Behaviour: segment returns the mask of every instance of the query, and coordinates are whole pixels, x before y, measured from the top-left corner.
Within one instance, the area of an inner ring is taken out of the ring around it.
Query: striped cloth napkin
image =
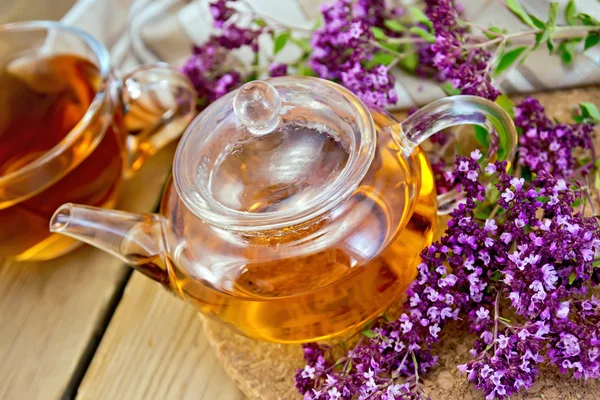
[[[111,52],[114,64],[126,68],[142,63],[164,61],[180,66],[190,52],[191,43],[203,43],[211,33],[211,20],[207,0],[79,0],[62,21],[86,30],[104,42]],[[559,57],[549,55],[543,45],[539,50],[530,55],[524,63],[512,69],[505,77],[500,86],[505,93],[524,93],[600,83],[600,49],[593,49],[578,55],[570,66],[563,65]],[[319,6],[324,0],[247,0],[258,13],[277,19],[290,26],[310,28],[319,13]],[[499,26],[512,32],[528,28],[504,6],[502,0],[462,0],[467,19],[484,26]],[[444,96],[444,92],[435,84],[398,71],[396,88],[399,100],[394,108],[406,108],[425,104]],[[526,10],[544,20],[551,0],[521,0]],[[576,0],[577,8],[600,19],[600,3],[596,0]],[[298,50],[288,45],[277,57],[281,62],[294,57]],[[250,55],[241,51],[235,54],[243,62],[249,62]],[[557,23],[564,23],[561,10]],[[564,7],[568,0],[559,0],[559,4]],[[264,36],[262,43],[268,44],[269,38]]]

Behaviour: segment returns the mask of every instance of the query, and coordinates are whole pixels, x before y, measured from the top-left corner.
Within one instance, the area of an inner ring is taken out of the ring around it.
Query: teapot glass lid
[[[281,77],[263,81],[253,81],[219,99],[200,114],[188,128],[178,148],[174,165],[174,181],[178,193],[188,208],[207,222],[231,229],[274,229],[304,222],[322,214],[354,191],[368,170],[373,157],[375,146],[375,131],[372,118],[364,104],[354,95],[339,85],[315,78]]]

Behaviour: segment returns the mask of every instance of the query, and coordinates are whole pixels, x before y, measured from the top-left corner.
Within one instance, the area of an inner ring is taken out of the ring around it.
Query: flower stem
[[[358,349],[362,343],[365,336],[361,336],[361,337],[358,342],[353,349],[351,353],[352,354],[349,354],[347,359],[343,367],[342,373],[345,375],[347,373],[346,371],[350,362],[351,362],[355,352],[356,352],[356,349]]]
[[[465,48],[474,48],[487,47],[501,42],[524,37],[529,37],[533,38],[536,34],[542,33],[543,29],[535,29],[506,35],[503,34],[493,39],[473,44],[469,44],[465,45]],[[591,31],[596,31],[600,30],[597,26],[568,26],[564,27],[557,27],[555,31],[551,34],[552,39],[558,40],[565,39],[574,38]],[[533,44],[532,40],[528,40],[528,43]]]
[[[494,218],[500,209],[500,208],[499,204],[496,204],[496,205],[493,209],[488,218],[490,220]]]
[[[386,42],[392,44],[410,44],[423,43],[427,43],[427,40],[423,39],[424,38],[410,37],[401,37],[399,38],[388,38],[387,37]]]
[[[498,325],[500,320],[499,311],[499,303],[500,291],[498,291],[496,295],[495,301],[494,304],[494,325],[493,342],[494,348],[495,350],[497,345],[498,329]]]
[[[406,352],[398,368],[397,369],[397,370],[400,375],[400,371],[404,365],[407,359],[409,353],[407,352]]]
[[[411,351],[411,354],[414,367],[415,379],[415,385],[419,386],[418,385],[419,380],[418,365],[414,351]]]
[[[503,36],[503,34],[501,33],[495,32],[480,25],[469,21],[460,21],[463,23],[468,26],[473,27],[491,35],[498,37],[499,36]]]
[[[490,59],[489,58],[488,64],[485,69],[483,75],[484,79],[487,78],[492,68],[503,51],[506,43],[506,40],[502,40],[496,50]]]
[[[500,320],[499,318],[499,322],[509,329],[513,331],[514,332],[516,332],[516,330],[508,323],[501,318]]]
[[[402,58],[413,52],[405,53],[401,53],[388,48],[382,45],[376,41],[371,39],[370,44],[388,53],[396,56],[397,57]]]

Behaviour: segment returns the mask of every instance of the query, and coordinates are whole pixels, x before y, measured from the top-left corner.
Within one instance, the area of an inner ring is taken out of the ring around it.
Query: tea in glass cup
[[[137,168],[146,157],[177,136],[194,114],[194,91],[187,79],[164,66],[147,66],[139,68],[121,81],[111,71],[107,52],[101,44],[87,34],[57,23],[47,22],[30,22],[0,26],[0,150],[0,257],[21,260],[45,260],[64,254],[77,244],[74,240],[48,232],[48,225],[54,210],[66,201],[74,201],[94,206],[111,207],[115,205],[125,174]],[[160,90],[169,92],[173,101],[160,107],[155,119],[146,129],[135,129],[135,136],[129,136],[125,120],[128,111],[136,107],[136,100],[147,94],[166,96]]]

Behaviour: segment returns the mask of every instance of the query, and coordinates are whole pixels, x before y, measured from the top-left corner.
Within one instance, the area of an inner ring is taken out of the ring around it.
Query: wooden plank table
[[[200,328],[200,321],[194,310],[136,272],[132,275],[122,262],[105,253],[86,245],[69,255],[45,262],[17,263],[0,260],[0,400],[101,399],[159,399],[234,400],[241,399],[239,392],[226,376],[209,349]],[[155,209],[163,186],[169,173],[175,146],[172,145],[151,158],[125,187],[118,208],[138,212],[147,212]]]
[[[244,396],[226,374],[214,355],[202,330],[201,322],[195,310],[173,297],[153,282],[136,272],[132,273],[118,260],[87,245],[66,256],[44,263],[14,263],[0,260],[0,400],[74,399],[97,400],[243,400]],[[117,208],[137,212],[149,212],[156,208],[162,187],[168,175],[175,146],[173,145],[151,158],[127,185]],[[296,18],[314,18],[323,0],[297,0],[301,9],[293,12]],[[573,91],[576,100],[598,102],[597,92]],[[563,104],[555,104],[550,111],[566,121],[568,112]],[[60,0],[62,4],[72,0]],[[560,107],[563,115],[556,111]]]
[[[164,400],[244,400],[243,396],[218,363],[201,328],[201,322],[195,310],[137,272],[130,274],[120,261],[87,245],[71,254],[45,263],[20,263],[0,262],[0,400],[38,399],[133,400],[159,399]],[[126,186],[119,208],[139,212],[155,210],[161,190],[168,175],[175,146],[171,146],[152,158]],[[598,87],[540,95],[550,114],[566,121],[569,117],[569,105],[582,101],[598,102]]]

